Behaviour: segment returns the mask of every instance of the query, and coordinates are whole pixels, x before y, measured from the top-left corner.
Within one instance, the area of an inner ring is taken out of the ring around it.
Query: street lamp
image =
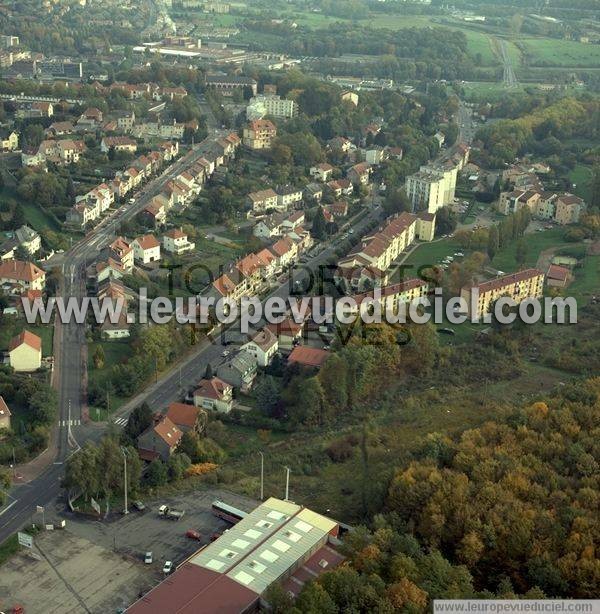
[[[260,489],[260,500],[263,501],[264,499],[264,456],[263,452],[259,451],[258,454],[260,455],[261,459],[260,480],[261,478]]]
[[[128,509],[127,488],[127,451],[125,447],[121,447],[121,451],[123,455],[124,461],[124,513],[125,515],[129,513]]]
[[[286,470],[286,482],[285,495],[285,499],[283,500],[288,501],[289,499],[289,484],[290,468],[288,467],[284,467]]]

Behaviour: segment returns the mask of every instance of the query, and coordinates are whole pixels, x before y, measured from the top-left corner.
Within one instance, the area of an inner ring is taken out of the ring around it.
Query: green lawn
[[[591,188],[590,184],[592,172],[590,167],[582,164],[577,164],[569,174],[569,177],[572,183],[577,185],[573,190],[575,194],[583,198],[586,202],[590,202],[591,196]]]
[[[519,40],[519,44],[524,51],[526,58],[531,65],[546,66],[600,67],[600,45],[586,44],[573,41],[544,38],[528,38]]]
[[[422,243],[414,250],[406,260],[403,265],[413,267],[405,270],[403,274],[405,278],[416,277],[420,267],[425,267],[437,264],[447,256],[452,255],[456,252],[462,250],[455,239],[449,238],[429,243]],[[395,277],[399,274],[395,273]]]
[[[112,367],[123,362],[132,355],[131,343],[128,339],[96,342],[88,344],[88,385],[95,383],[102,387],[106,382]],[[100,369],[96,369],[93,358],[95,350],[99,346],[103,347],[105,358],[105,365]],[[117,410],[127,399],[114,395],[110,397],[110,409],[111,413]],[[106,410],[102,409],[100,413],[94,408],[90,407],[90,417],[94,420],[106,418]]]
[[[580,306],[587,303],[587,298],[592,294],[600,294],[600,256],[595,255],[593,256],[586,256],[583,261],[581,267],[575,268],[574,273],[574,280],[566,290],[566,294],[577,299]]]
[[[560,228],[553,229],[526,235],[523,240],[528,249],[523,267],[531,267],[536,265],[540,253],[545,250],[556,247],[561,247],[570,244],[563,240],[564,229]],[[516,254],[518,241],[514,241],[498,252],[495,256],[492,262],[494,267],[507,273],[515,271],[521,268],[517,263],[515,256]]]
[[[53,352],[53,338],[54,328],[51,324],[37,326],[28,324],[22,319],[10,316],[3,319],[0,328],[0,348],[7,348],[10,340],[11,339],[25,329],[41,337],[42,341],[42,356],[50,356]]]
[[[17,533],[15,533],[8,538],[0,544],[0,566],[4,563],[21,549],[21,547],[18,543]]]

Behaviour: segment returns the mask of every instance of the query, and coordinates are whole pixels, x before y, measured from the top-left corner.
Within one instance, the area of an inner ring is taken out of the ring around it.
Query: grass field
[[[600,67],[600,46],[564,40],[537,38],[528,38],[519,40],[519,45],[523,50],[529,64],[539,66]]]
[[[591,294],[596,295],[600,293],[600,256],[595,255],[585,257],[580,267],[574,270],[574,280],[568,288],[566,293],[576,298],[580,306],[586,304]]]
[[[569,177],[572,183],[576,186],[573,190],[574,193],[582,198],[587,202],[590,202],[591,196],[591,188],[590,184],[592,172],[590,167],[582,164],[577,164],[569,174]]]
[[[560,228],[554,228],[554,229],[526,235],[523,240],[527,248],[526,258],[523,267],[531,267],[536,265],[540,253],[545,250],[570,245],[563,239],[564,229]],[[498,269],[508,273],[517,270],[519,267],[515,257],[517,249],[518,241],[514,241],[496,254],[492,262],[493,266]]]

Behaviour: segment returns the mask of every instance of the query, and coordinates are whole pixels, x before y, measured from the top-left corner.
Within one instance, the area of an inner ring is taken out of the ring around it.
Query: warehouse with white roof
[[[339,525],[335,521],[288,501],[270,498],[217,539],[194,554],[164,581],[130,607],[127,612],[133,614],[147,614],[159,612],[166,614],[191,614],[195,612],[229,614],[257,611],[262,594],[275,582],[280,582],[291,595],[297,595],[306,581],[316,578],[321,573],[338,565],[344,559],[331,545],[338,533]]]

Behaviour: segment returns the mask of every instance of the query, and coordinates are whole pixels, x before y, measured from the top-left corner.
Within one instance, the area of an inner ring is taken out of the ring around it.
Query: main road
[[[71,322],[55,322],[55,374],[59,405],[58,420],[51,438],[50,448],[43,454],[54,455],[52,462],[32,481],[21,484],[17,483],[9,490],[7,503],[0,511],[0,543],[31,520],[41,522],[43,515],[36,510],[52,503],[60,493],[65,461],[88,439],[98,438],[100,430],[87,427],[81,422],[85,417],[82,412],[86,406],[83,383],[86,376],[86,348],[85,325]],[[226,132],[211,128],[211,134],[149,182],[137,193],[135,203],[123,207],[106,218],[71,249],[53,260],[52,264],[61,268],[61,296],[83,298],[85,291],[85,269],[97,254],[120,229],[122,223],[133,218],[161,191],[165,182],[173,179],[185,169],[206,154],[214,140]]]
[[[54,461],[37,478],[26,484],[16,484],[10,490],[8,503],[0,512],[0,543],[33,519],[40,523],[42,517],[36,510],[54,503],[60,494],[65,462],[85,441],[99,439],[103,430],[82,424],[82,411],[86,405],[82,383],[86,375],[86,352],[85,325],[74,322],[56,324],[58,354],[56,358],[55,370],[58,376],[59,417],[55,435],[56,448]],[[185,168],[204,155],[213,140],[222,131],[214,130],[212,134],[141,189],[137,194],[135,203],[113,213],[55,263],[62,266],[62,296],[82,298],[85,292],[85,267],[119,230],[122,223],[130,219],[145,207],[160,191],[165,182],[175,177]],[[158,409],[182,397],[186,387],[197,382],[204,374],[207,364],[217,362],[222,355],[221,332],[217,332],[209,339],[204,339],[184,362],[167,373],[119,412],[119,417],[125,417],[143,399]],[[306,262],[303,268],[293,272],[289,279],[273,290],[268,296],[288,297],[296,281],[302,281],[311,271],[315,271],[335,255],[336,243],[331,241],[325,248]],[[380,218],[380,207],[375,205],[364,217],[347,227],[346,231],[361,234],[372,221]]]

